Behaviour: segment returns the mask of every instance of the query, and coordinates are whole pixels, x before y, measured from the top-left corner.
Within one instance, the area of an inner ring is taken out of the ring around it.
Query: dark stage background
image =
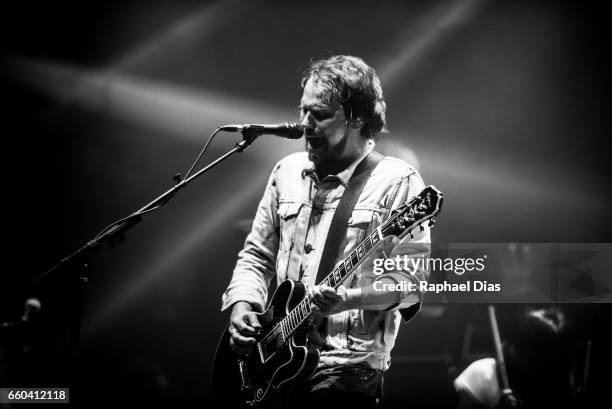
[[[210,1],[19,2],[4,6],[2,15],[3,175],[4,252],[1,283],[0,322],[19,318],[25,297],[37,295],[44,306],[26,335],[29,354],[14,354],[15,338],[8,343],[4,381],[28,385],[62,386],[71,383],[74,400],[91,404],[109,402],[116,396],[135,401],[184,403],[207,400],[215,342],[228,317],[219,311],[221,298],[272,165],[284,155],[302,149],[301,141],[292,142],[263,136],[246,152],[205,175],[127,234],[125,241],[90,255],[90,278],[84,297],[80,350],[73,367],[65,352],[79,302],[68,270],[54,275],[34,289],[24,284],[87,241],[109,223],[137,209],[171,186],[174,173],[185,171],[214,127],[226,123],[271,123],[297,119],[300,72],[309,59],[335,53],[360,55],[379,72],[387,98],[389,133],[381,138],[380,151],[402,157],[418,166],[426,183],[435,185],[445,193],[445,207],[432,236],[435,242],[611,242],[607,107],[609,70],[604,61],[607,51],[605,10],[597,3],[465,0],[428,2],[306,1]],[[454,406],[451,381],[472,359],[493,354],[483,305],[429,306],[400,332],[386,384],[387,406],[399,403],[429,407]],[[574,342],[579,350],[587,339],[594,339],[592,389],[600,383],[605,354],[600,348],[608,305],[565,306],[575,325]],[[220,134],[205,159],[210,160],[234,146],[236,135]],[[502,330],[512,331],[512,306],[499,306]]]

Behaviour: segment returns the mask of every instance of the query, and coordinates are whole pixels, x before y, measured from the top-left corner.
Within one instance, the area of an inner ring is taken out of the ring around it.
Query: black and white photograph
[[[0,407],[19,408],[35,402],[60,407],[106,407],[126,404],[218,408],[441,408],[462,409],[599,408],[607,406],[612,356],[609,326],[612,315],[612,239],[609,143],[610,132],[608,11],[604,2],[535,0],[326,0],[144,0],[73,2],[8,2],[1,13],[0,85],[3,98],[3,260],[0,276]]]

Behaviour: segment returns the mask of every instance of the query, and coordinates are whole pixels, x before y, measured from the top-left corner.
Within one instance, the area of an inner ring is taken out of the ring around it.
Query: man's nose
[[[310,113],[308,111],[303,117],[300,122],[300,125],[304,127],[304,134],[305,136],[309,136],[314,135],[315,123],[314,119]]]
[[[303,116],[299,124],[309,128],[314,128],[314,119],[311,113],[310,112],[306,112]]]

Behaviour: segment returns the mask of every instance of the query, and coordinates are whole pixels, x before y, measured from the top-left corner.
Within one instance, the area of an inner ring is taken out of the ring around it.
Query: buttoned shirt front
[[[324,277],[316,277],[320,259],[334,212],[351,176],[362,157],[340,173],[318,180],[305,151],[287,156],[276,164],[269,179],[250,232],[241,251],[230,283],[222,298],[222,310],[226,309],[238,301],[250,302],[259,312],[263,310],[268,298],[268,285],[275,275],[278,284],[286,279],[300,280],[309,288]],[[325,347],[321,352],[319,367],[331,367],[341,365],[356,365],[384,371],[390,366],[390,352],[394,345],[401,320],[399,309],[410,307],[418,309],[422,295],[417,291],[405,290],[397,293],[397,302],[392,305],[374,305],[364,297],[361,309],[353,309],[329,316],[325,333]],[[419,193],[425,186],[416,170],[405,162],[392,157],[384,157],[373,171],[356,203],[348,222],[346,238],[342,241],[336,262],[341,261],[370,233],[390,216],[391,212]],[[372,262],[377,258],[401,256],[418,257],[429,256],[430,231],[426,226],[423,231],[383,240],[343,284],[350,288],[366,288],[382,277],[398,282],[412,282],[418,290],[418,281],[427,280],[428,273],[425,269],[387,271],[379,277],[373,273]]]

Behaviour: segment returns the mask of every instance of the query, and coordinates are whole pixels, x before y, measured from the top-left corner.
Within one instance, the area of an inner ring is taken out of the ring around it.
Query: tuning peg
[[[412,229],[409,233],[409,234],[412,240],[413,238],[414,240],[414,234],[413,236]]]
[[[430,219],[428,226],[429,224],[429,227],[433,227],[434,226],[436,222],[435,219],[431,218],[433,219]]]
[[[425,229],[423,225],[421,224],[419,224],[419,228],[422,233]]]

